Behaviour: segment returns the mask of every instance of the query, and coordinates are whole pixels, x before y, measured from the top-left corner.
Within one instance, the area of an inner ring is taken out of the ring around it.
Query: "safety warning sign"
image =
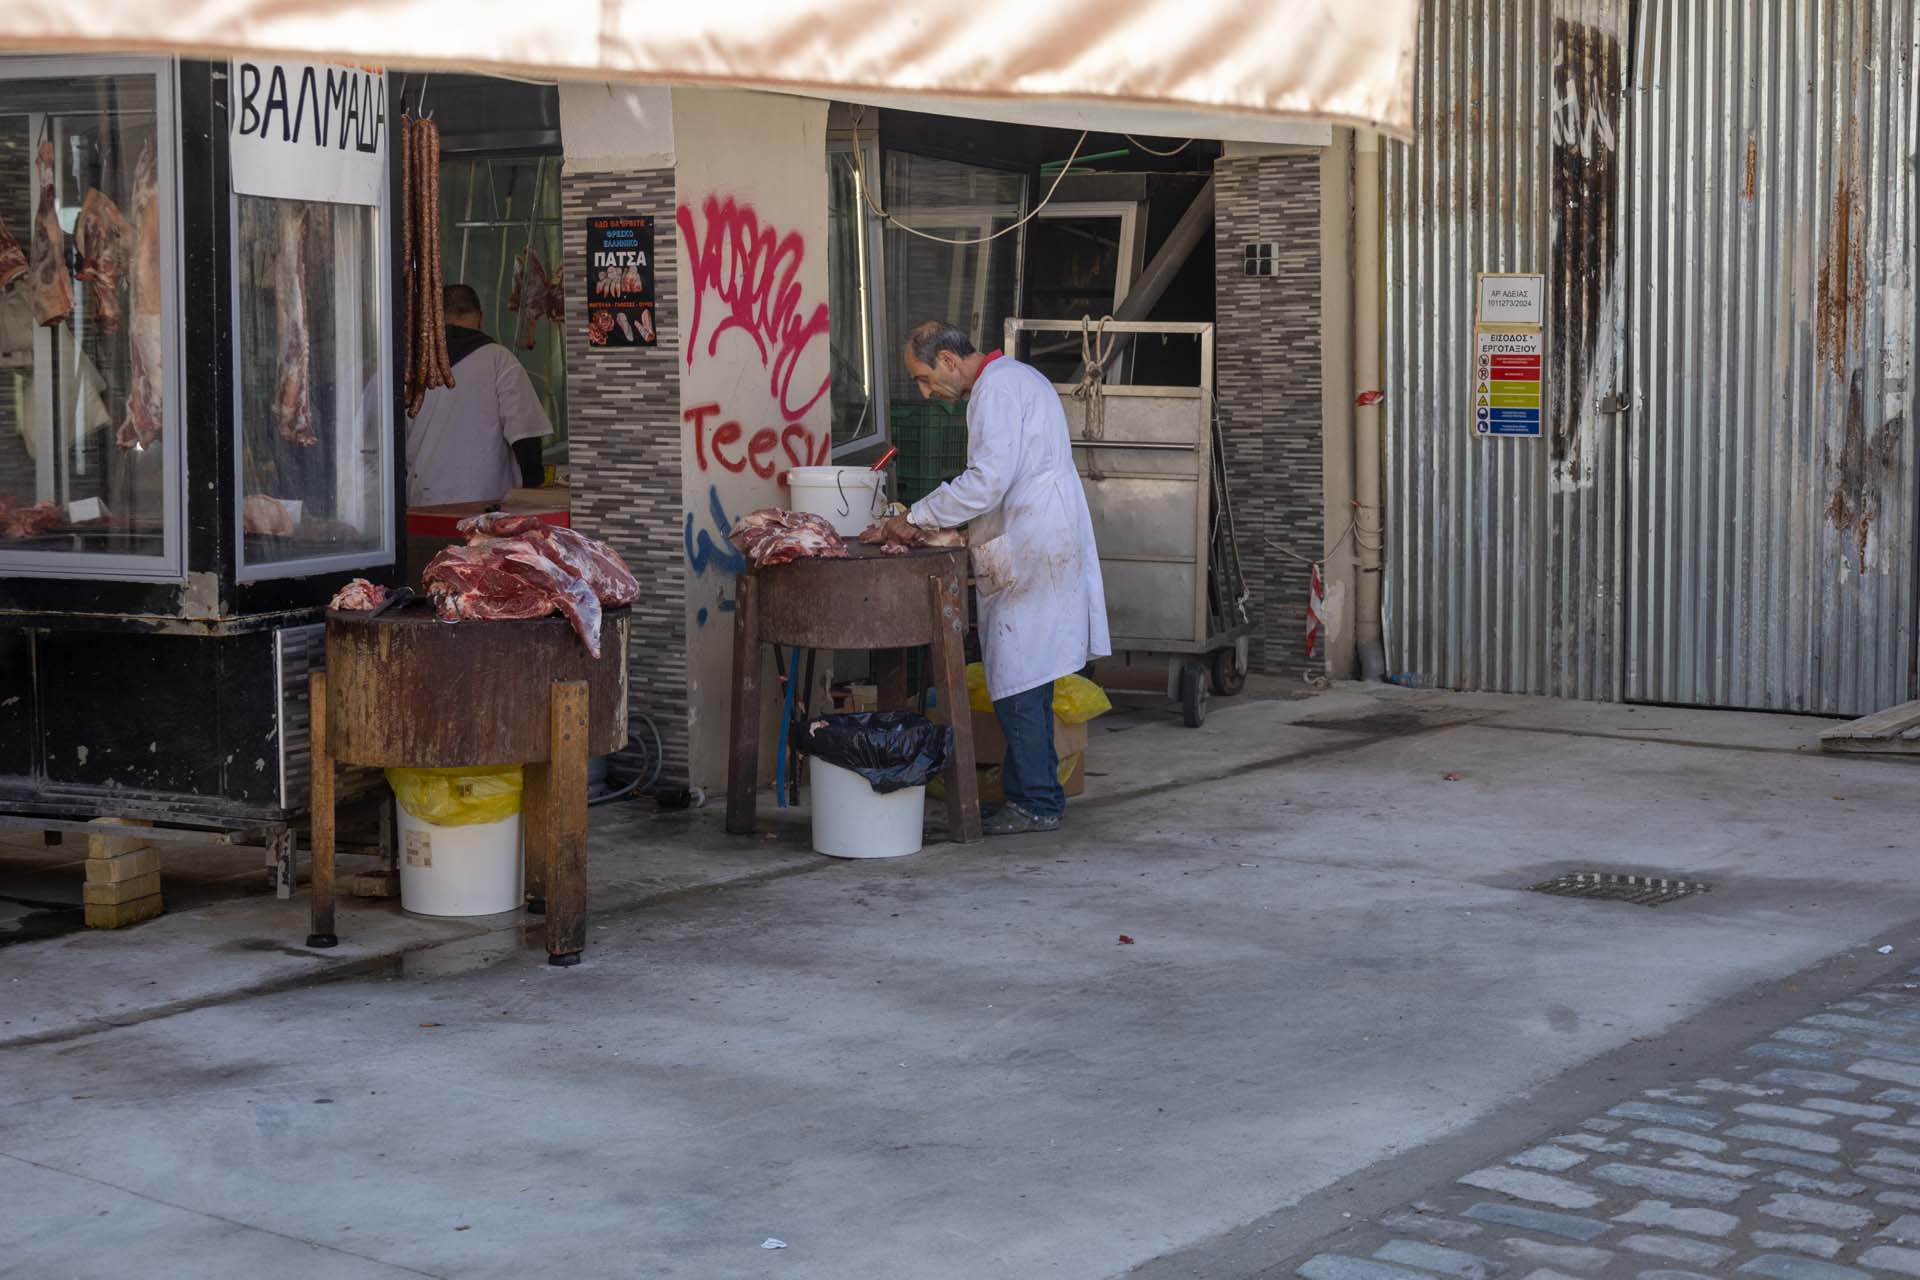
[[[1542,436],[1543,334],[1539,327],[1481,327],[1476,328],[1475,376],[1473,385],[1474,425],[1478,436],[1538,437]]]

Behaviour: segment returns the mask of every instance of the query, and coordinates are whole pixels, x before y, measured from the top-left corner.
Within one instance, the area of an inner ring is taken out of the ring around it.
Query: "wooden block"
[[[85,865],[87,883],[91,885],[117,885],[146,875],[159,873],[162,869],[158,849],[148,848],[107,857],[90,857]]]
[[[157,897],[161,891],[161,876],[157,870],[119,883],[87,883],[83,889],[83,901],[87,906],[100,905],[105,906],[116,905],[147,897]]]
[[[151,842],[144,837],[134,835],[88,835],[88,858],[106,858],[150,848]],[[140,827],[151,826],[151,822],[135,819],[101,818],[94,819],[91,825],[122,827]]]
[[[354,896],[362,898],[383,899],[397,897],[399,892],[399,878],[396,872],[379,871],[357,874],[349,879],[348,892]]]
[[[84,908],[85,925],[89,928],[104,929],[115,929],[138,923],[162,915],[162,899],[160,894],[155,893],[146,897],[111,905],[88,904]]]

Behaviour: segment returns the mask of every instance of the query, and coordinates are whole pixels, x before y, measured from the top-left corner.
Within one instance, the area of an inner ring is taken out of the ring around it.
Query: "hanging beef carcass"
[[[87,284],[91,315],[105,333],[118,333],[122,323],[121,284],[128,271],[128,254],[134,244],[133,228],[116,204],[98,188],[88,190],[75,228],[74,245],[79,264],[75,278]]]
[[[280,373],[274,404],[274,417],[280,438],[302,448],[318,444],[313,425],[311,346],[306,303],[306,214],[291,203],[281,205],[276,216],[278,250],[275,267],[276,320]]]
[[[515,283],[513,293],[509,300],[509,311],[517,311],[516,346],[529,351],[536,346],[538,324],[541,320],[551,318],[553,286],[545,266],[532,248],[528,247],[515,257]]]
[[[160,438],[162,423],[162,367],[160,209],[157,199],[156,141],[150,137],[137,162],[132,202],[133,248],[128,268],[131,382],[124,418],[115,440],[121,450],[149,447]]]
[[[54,150],[50,141],[40,143],[34,168],[38,204],[30,239],[31,303],[35,322],[45,327],[57,324],[71,315],[73,308],[72,288],[66,265],[66,238],[59,219],[54,188],[55,166]]]
[[[844,541],[828,521],[817,514],[770,508],[753,512],[737,521],[728,538],[755,567],[776,565],[804,558],[849,558]]]
[[[6,228],[4,222],[0,220],[0,289],[5,289],[30,270],[27,255]]]

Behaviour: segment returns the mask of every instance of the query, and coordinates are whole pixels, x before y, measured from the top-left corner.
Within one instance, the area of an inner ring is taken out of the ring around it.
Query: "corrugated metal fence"
[[[1432,0],[1424,7],[1416,146],[1387,149],[1387,636],[1392,667],[1422,685],[1857,714],[1912,697],[1916,559],[1912,408],[1915,92],[1915,14],[1899,0],[1637,0]],[[1480,271],[1544,271],[1549,281],[1546,439],[1477,440],[1470,407],[1474,275]]]

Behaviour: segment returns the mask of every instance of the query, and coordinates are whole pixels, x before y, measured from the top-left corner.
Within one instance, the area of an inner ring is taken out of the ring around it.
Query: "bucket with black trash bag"
[[[871,712],[822,716],[812,720],[800,730],[801,749],[811,760],[812,838],[816,853],[849,859],[913,855],[923,847],[926,781],[946,768],[953,749],[953,730],[911,713]]]

